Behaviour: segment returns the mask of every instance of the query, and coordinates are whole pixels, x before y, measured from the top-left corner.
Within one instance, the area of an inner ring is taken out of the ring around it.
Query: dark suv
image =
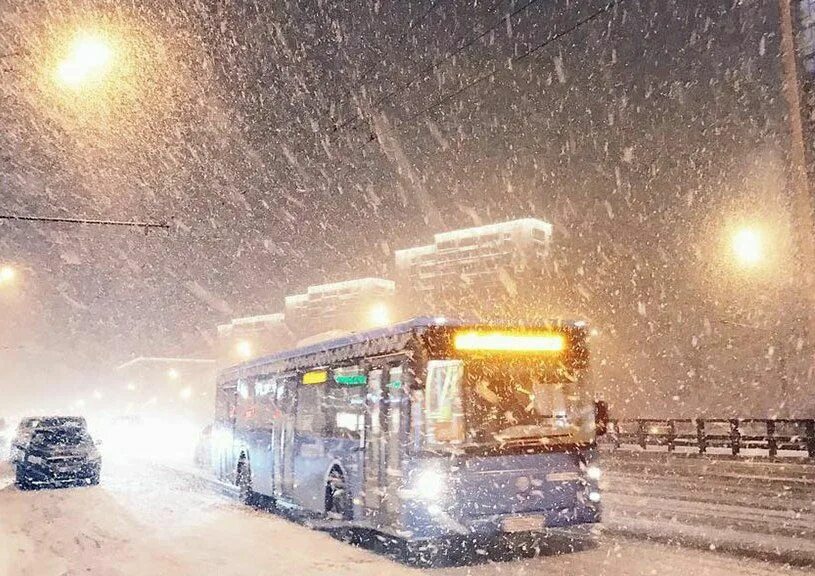
[[[93,440],[85,427],[69,421],[59,425],[49,426],[41,424],[34,429],[33,433],[16,461],[16,482],[19,488],[26,489],[42,486],[54,486],[98,484],[101,470],[101,458]]]

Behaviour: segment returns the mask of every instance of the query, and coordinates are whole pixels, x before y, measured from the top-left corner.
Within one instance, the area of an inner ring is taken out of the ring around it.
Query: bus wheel
[[[347,489],[345,480],[341,471],[337,468],[333,468],[329,474],[326,487],[326,495],[325,500],[327,516],[336,519],[351,520],[353,511],[351,495]]]
[[[239,490],[239,499],[245,504],[251,505],[254,502],[251,479],[251,471],[248,463],[245,459],[241,459],[238,464],[236,476],[236,483]]]

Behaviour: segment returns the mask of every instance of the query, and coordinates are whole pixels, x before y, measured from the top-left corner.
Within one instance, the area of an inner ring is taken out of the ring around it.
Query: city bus
[[[412,543],[436,540],[449,536],[486,536],[512,532],[542,532],[555,528],[586,532],[601,516],[595,437],[601,427],[589,382],[586,326],[580,322],[558,322],[537,326],[479,325],[439,318],[421,318],[269,356],[225,369],[217,380],[216,419],[213,428],[213,465],[222,480],[237,484],[246,502],[261,499],[323,518],[328,522],[369,529]]]

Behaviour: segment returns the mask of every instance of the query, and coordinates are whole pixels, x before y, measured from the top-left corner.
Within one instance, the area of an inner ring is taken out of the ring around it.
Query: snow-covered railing
[[[781,455],[805,454],[815,460],[815,419],[774,419],[736,418],[731,419],[613,419],[609,421],[608,434],[601,439],[602,444],[618,449],[628,446],[646,450],[650,447],[658,447],[670,451],[695,452],[701,454],[716,451],[728,450],[735,457],[747,451],[765,451],[771,459]]]

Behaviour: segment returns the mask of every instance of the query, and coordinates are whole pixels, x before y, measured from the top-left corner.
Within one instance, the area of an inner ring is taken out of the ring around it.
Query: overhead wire
[[[372,108],[376,107],[408,89],[419,81],[425,80],[429,75],[443,64],[459,54],[471,46],[476,42],[494,30],[508,19],[513,18],[541,0],[530,0],[525,4],[519,7],[512,12],[504,15],[490,26],[461,44],[456,48],[446,53],[440,58],[434,61],[398,88],[392,89],[370,104]],[[354,116],[335,126],[333,131],[337,131],[352,123],[352,130],[358,125],[357,121],[362,119],[364,115],[358,111]],[[505,0],[498,0],[486,11],[488,15]],[[462,35],[457,39],[456,43],[460,42],[466,35]]]
[[[48,217],[13,214],[0,214],[0,220],[25,221],[51,223],[60,223],[90,225],[133,227],[141,228],[146,230],[151,229],[161,229],[170,230],[170,225],[165,222],[151,222],[129,221],[91,219],[63,217]]]
[[[429,8],[416,19],[411,21],[406,29],[390,47],[390,51],[395,47],[401,45],[404,40],[407,36],[415,27],[426,19],[444,0],[433,0]],[[352,90],[365,84],[364,80],[377,66],[381,59],[378,61],[374,61],[360,76]],[[341,129],[335,126],[334,131]]]
[[[478,77],[455,90],[443,96],[431,104],[410,116],[385,133],[389,134],[401,131],[401,128],[461,95],[468,90],[488,80],[512,70],[508,67],[499,69],[495,69]],[[522,54],[510,60],[510,64],[518,63],[555,42],[572,33],[603,15],[608,13],[616,6],[625,0],[611,0],[606,5],[587,16],[579,20],[569,27],[527,50]],[[377,139],[378,135],[363,143],[363,146]]]

